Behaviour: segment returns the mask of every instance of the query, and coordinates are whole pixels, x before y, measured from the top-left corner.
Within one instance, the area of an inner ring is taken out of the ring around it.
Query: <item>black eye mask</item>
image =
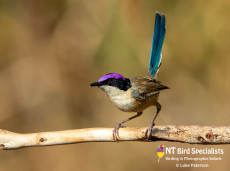
[[[98,83],[100,87],[100,85],[106,85],[116,87],[121,90],[127,91],[130,87],[131,89],[131,84],[129,79],[126,78],[125,80],[121,79],[112,78],[108,78],[108,79]]]

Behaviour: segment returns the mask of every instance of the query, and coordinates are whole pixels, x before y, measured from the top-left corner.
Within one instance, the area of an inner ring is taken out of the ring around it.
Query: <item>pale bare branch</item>
[[[152,132],[152,140],[146,140],[146,127],[137,128],[136,127],[119,128],[120,141],[171,141],[187,143],[196,144],[230,144],[230,127],[199,126],[155,126]],[[80,129],[60,131],[50,132],[46,132],[23,134],[10,132],[5,130],[0,130],[0,148],[5,150],[10,149],[14,149],[26,147],[37,146],[43,146],[56,145],[77,143],[90,142],[114,142],[112,134],[113,128],[88,128],[84,129]]]

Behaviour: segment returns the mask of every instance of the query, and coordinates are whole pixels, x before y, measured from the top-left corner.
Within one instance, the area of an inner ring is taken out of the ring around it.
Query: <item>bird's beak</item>
[[[99,82],[94,82],[90,84],[90,87],[96,86],[100,86],[103,85]]]

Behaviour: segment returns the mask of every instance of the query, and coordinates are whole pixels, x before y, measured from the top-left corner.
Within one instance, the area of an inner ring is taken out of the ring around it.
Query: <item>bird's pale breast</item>
[[[113,103],[121,110],[127,112],[141,112],[148,107],[151,106],[155,105],[157,98],[157,97],[152,98],[148,98],[145,100],[139,101],[132,97],[132,91],[133,90],[129,89],[126,91],[120,90],[114,87],[105,87],[104,91],[107,93]],[[159,93],[155,95],[158,96]],[[112,89],[114,90],[111,90]]]

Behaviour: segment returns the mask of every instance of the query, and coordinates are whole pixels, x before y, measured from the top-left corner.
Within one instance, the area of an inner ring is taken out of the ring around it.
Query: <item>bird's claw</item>
[[[120,138],[119,135],[119,130],[118,132],[119,128],[123,128],[127,126],[122,126],[121,123],[117,123],[119,124],[116,124],[113,130],[113,137],[114,141],[118,141],[118,138]]]
[[[147,129],[146,132],[146,136],[149,141],[151,139],[152,129],[155,125],[155,123],[151,124],[150,124]]]

